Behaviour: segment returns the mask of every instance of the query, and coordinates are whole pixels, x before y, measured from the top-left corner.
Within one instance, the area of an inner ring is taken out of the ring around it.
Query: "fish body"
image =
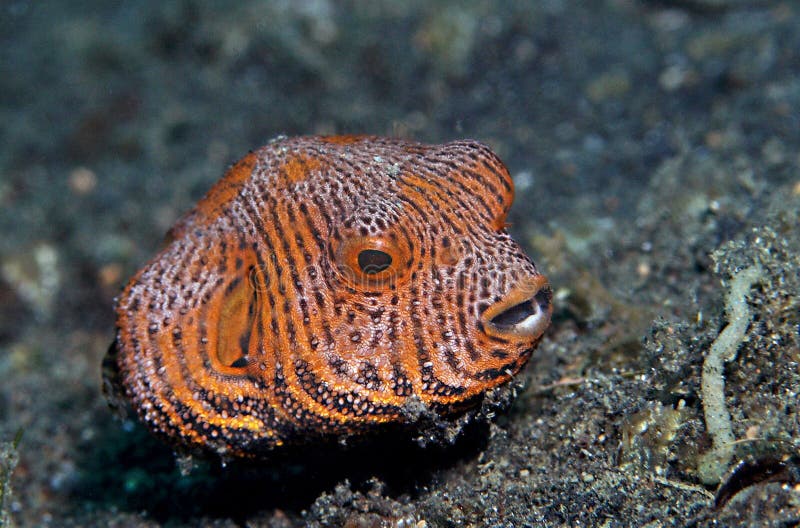
[[[446,417],[475,405],[486,391],[509,381],[527,362],[549,323],[551,294],[548,282],[506,231],[506,217],[513,198],[513,183],[504,165],[485,145],[468,140],[433,146],[396,139],[362,136],[280,138],[242,158],[170,232],[168,245],[132,278],[116,302],[117,335],[104,364],[108,390],[122,396],[150,429],[180,449],[240,457],[262,456],[277,446],[366,433],[390,424],[413,425],[414,415],[406,409],[413,402]]]

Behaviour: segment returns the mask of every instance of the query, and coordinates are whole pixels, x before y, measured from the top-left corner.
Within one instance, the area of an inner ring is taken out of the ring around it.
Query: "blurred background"
[[[193,519],[224,527],[233,522],[228,509],[210,516],[201,504],[190,512],[148,509],[148,501],[157,502],[155,487],[177,494],[181,480],[173,475],[156,486],[145,462],[122,464],[114,447],[144,445],[143,461],[157,446],[135,432],[136,425],[112,421],[100,391],[100,362],[114,334],[113,299],[129,276],[159,249],[165,231],[240,157],[278,135],[356,133],[399,136],[433,143],[468,137],[488,143],[508,165],[517,188],[511,231],[550,277],[561,299],[548,352],[555,360],[530,375],[534,382],[553,383],[571,374],[567,366],[588,363],[610,374],[641,354],[641,340],[657,316],[697,322],[699,306],[721,315],[709,251],[755,226],[769,224],[766,211],[795,211],[800,190],[800,8],[792,1],[637,0],[449,1],[274,0],[229,3],[211,0],[116,2],[3,1],[0,6],[0,441],[5,442],[2,508],[18,525],[131,525]],[[338,501],[339,517],[325,518],[322,492],[346,494],[333,480],[283,512],[278,501],[262,512],[254,505],[235,522],[267,526],[358,519],[358,502]],[[455,506],[436,506],[451,483],[487,461],[474,455],[426,477],[426,489],[387,495],[411,512],[402,518],[416,523]],[[521,508],[557,524],[541,482],[528,483]],[[510,519],[477,506],[459,510],[463,523]],[[458,505],[478,504],[474,482],[459,492]],[[542,415],[526,411],[516,417],[526,432]],[[615,303],[649,307],[642,322]],[[515,476],[537,464],[511,458]],[[654,513],[662,504],[650,497],[642,506]],[[496,452],[522,450],[512,439]],[[9,443],[20,429],[24,435],[16,450]],[[591,335],[583,345],[565,345]]]

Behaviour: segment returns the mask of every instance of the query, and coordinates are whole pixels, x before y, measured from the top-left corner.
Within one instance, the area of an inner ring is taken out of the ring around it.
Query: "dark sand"
[[[333,2],[324,0],[229,3],[210,1],[112,3],[11,1],[0,4],[0,458],[1,516],[17,526],[608,526],[796,526],[800,521],[800,335],[800,8],[795,1],[597,1],[485,2]],[[473,423],[453,445],[419,448],[412,442],[381,440],[328,456],[288,457],[265,468],[232,468],[204,462],[182,478],[170,451],[135,423],[114,420],[100,392],[100,362],[113,335],[112,299],[126,279],[156,251],[167,228],[240,156],[278,134],[373,133],[437,142],[469,136],[486,142],[505,160],[518,186],[511,231],[549,276],[557,294],[552,329],[519,380],[524,386],[513,407],[490,424]],[[733,443],[722,446],[727,455],[701,472],[697,469],[714,444],[703,412],[703,361],[729,320],[725,296],[736,274],[755,265],[760,269],[755,284],[733,294],[748,315],[716,382],[725,382],[721,406],[731,414]],[[19,429],[25,432],[16,450],[10,445]]]

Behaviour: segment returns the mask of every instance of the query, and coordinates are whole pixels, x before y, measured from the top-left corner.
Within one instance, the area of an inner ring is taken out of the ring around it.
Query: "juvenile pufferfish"
[[[549,324],[551,292],[548,283],[506,231],[506,216],[513,199],[513,183],[503,163],[485,146],[472,140],[430,145],[380,137],[340,136],[279,139],[241,159],[171,231],[169,245],[133,277],[116,302],[117,334],[105,362],[106,388],[128,400],[146,425],[178,448],[244,457],[264,455],[277,445],[365,433],[391,423],[411,425],[415,415],[404,410],[412,401],[446,417],[476,405],[487,390],[506,383],[525,365]]]

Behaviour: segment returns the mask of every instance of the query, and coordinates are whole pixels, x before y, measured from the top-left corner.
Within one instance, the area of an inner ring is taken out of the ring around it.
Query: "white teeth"
[[[485,310],[493,316],[489,317],[484,313],[484,327],[488,333],[501,337],[515,336],[523,339],[534,340],[540,338],[547,328],[550,322],[551,308],[550,302],[552,294],[548,286],[540,289],[534,296],[512,305],[512,302],[518,299],[521,291],[517,290],[510,293],[507,300]]]
[[[534,304],[535,308],[535,312],[516,324],[512,327],[515,333],[527,335],[532,335],[542,333],[548,324],[550,322],[546,312],[542,311],[538,306]]]

